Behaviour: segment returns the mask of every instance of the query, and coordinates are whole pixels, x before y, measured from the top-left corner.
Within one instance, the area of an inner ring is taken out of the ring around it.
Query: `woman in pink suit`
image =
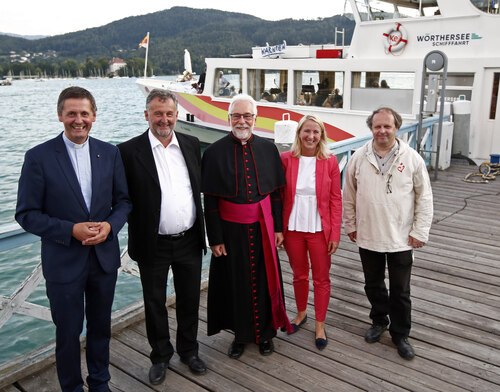
[[[283,192],[284,245],[293,271],[293,284],[296,301],[297,314],[292,324],[295,333],[306,322],[309,285],[309,266],[311,266],[314,289],[314,303],[316,323],[315,328],[315,346],[322,351],[328,343],[324,324],[330,296],[330,276],[331,256],[337,249],[340,237],[342,205],[339,168],[337,158],[328,151],[324,124],[317,116],[306,115],[299,122],[294,142],[290,151],[282,153],[281,157],[286,177],[286,186]]]

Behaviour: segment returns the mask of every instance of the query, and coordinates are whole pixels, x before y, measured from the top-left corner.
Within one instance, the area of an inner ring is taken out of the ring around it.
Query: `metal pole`
[[[145,60],[144,75],[145,79],[147,76],[147,69],[148,51],[150,42],[150,38],[149,37],[150,33],[148,31],[147,36],[147,40],[145,56]]]
[[[424,99],[425,93],[426,70],[425,60],[423,64],[421,86],[420,101],[418,117],[418,125],[416,133],[416,149],[419,154],[420,152],[420,145],[421,139],[423,136],[422,126],[423,118]]]
[[[445,91],[447,76],[447,59],[445,55],[444,60],[443,75],[441,83],[440,106],[440,116],[438,125],[437,144],[436,161],[434,171],[434,180],[437,180],[438,176],[438,171],[440,152],[441,140],[443,121],[444,113],[445,95]]]
[[[447,76],[447,57],[442,51],[431,51],[425,56],[423,66],[420,103],[419,122],[417,130],[417,150],[420,154],[421,150],[420,147],[423,130],[422,129],[423,106],[426,81],[431,74],[436,75],[439,71],[443,70],[442,73],[440,99],[440,110],[437,135],[436,140],[437,147],[435,151],[433,145],[430,154],[436,153],[434,172],[434,180],[436,180],[439,163],[442,127],[444,113],[445,91]],[[431,96],[430,98],[430,78],[429,81],[429,86],[428,103],[433,101]]]

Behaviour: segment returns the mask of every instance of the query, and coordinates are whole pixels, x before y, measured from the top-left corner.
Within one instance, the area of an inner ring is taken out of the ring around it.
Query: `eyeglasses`
[[[386,185],[386,192],[387,194],[391,194],[392,192],[391,181],[392,183],[392,174],[390,174],[387,176]]]
[[[230,117],[232,121],[238,121],[242,118],[246,121],[251,121],[255,116],[254,114],[248,113],[243,114],[237,113],[230,113],[229,116]]]

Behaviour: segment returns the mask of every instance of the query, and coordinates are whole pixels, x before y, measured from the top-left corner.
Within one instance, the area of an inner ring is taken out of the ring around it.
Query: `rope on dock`
[[[463,180],[470,183],[488,183],[491,181],[496,179],[496,176],[500,174],[500,164],[494,164],[487,162],[483,162],[479,167],[478,172],[473,172],[466,175]],[[480,179],[475,179],[477,177]]]

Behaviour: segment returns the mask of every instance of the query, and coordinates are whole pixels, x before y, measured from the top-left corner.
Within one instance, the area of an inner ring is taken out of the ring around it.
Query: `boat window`
[[[248,93],[257,101],[264,101],[282,103],[287,103],[288,83],[287,84],[288,70],[248,69]]]
[[[445,102],[453,102],[457,100],[471,100],[472,94],[472,88],[474,80],[474,74],[472,73],[465,74],[453,73],[448,73],[447,77],[445,95]]]
[[[343,108],[344,72],[324,71],[296,71],[294,77],[295,82],[294,91],[294,104],[298,105],[313,106],[336,108]]]
[[[352,77],[352,88],[377,88],[410,89],[414,89],[414,73],[408,72],[353,72]]]
[[[425,0],[420,3],[419,1],[409,2],[410,1],[402,2],[388,2],[376,0],[357,0],[355,3],[360,17],[362,21],[384,20],[390,19],[412,18],[427,16],[441,15],[437,4],[437,0]]]
[[[492,120],[496,119],[496,114],[498,98],[499,86],[500,77],[500,73],[494,73],[494,77],[492,95],[490,109],[490,117],[489,115],[490,120]]]
[[[242,69],[226,68],[217,68],[215,73],[214,90],[214,96],[219,97],[232,97],[237,94],[243,92],[241,91],[242,79]]]
[[[407,114],[411,114],[413,110],[412,104],[415,87],[415,74],[408,72],[352,72],[351,108],[355,110],[361,110],[370,111],[379,106],[389,106],[402,113]]]
[[[480,10],[489,14],[499,14],[500,12],[500,0],[470,0],[473,5]]]

